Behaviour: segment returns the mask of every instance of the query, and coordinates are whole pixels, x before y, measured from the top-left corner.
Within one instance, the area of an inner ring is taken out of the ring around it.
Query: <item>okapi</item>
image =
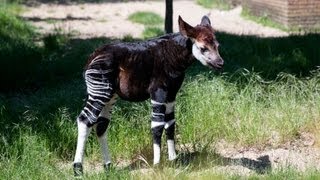
[[[82,166],[85,144],[91,128],[94,127],[103,153],[105,169],[109,167],[111,163],[111,159],[108,150],[106,135],[107,128],[110,121],[111,109],[117,97],[134,102],[147,100],[151,98],[152,109],[151,128],[153,137],[154,165],[160,162],[161,135],[165,129],[167,139],[169,160],[174,160],[177,156],[175,150],[174,136],[175,126],[174,108],[176,95],[182,84],[185,74],[185,70],[197,59],[204,65],[216,69],[221,69],[224,62],[218,51],[219,44],[215,37],[214,30],[211,26],[210,20],[207,16],[203,16],[200,24],[194,27],[186,23],[179,15],[179,33],[168,34],[157,38],[141,42],[129,43],[120,43],[105,45],[94,52],[90,57],[84,74],[88,95],[85,106],[77,119],[78,131],[78,136],[76,152],[73,166],[75,176],[83,175],[83,170]]]

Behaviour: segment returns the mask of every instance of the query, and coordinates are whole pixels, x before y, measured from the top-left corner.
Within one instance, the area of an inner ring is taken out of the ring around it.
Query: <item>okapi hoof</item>
[[[109,164],[104,164],[104,168],[105,172],[107,172],[113,169],[113,167],[111,163],[107,163]]]
[[[74,171],[74,175],[75,177],[79,177],[83,175],[83,168],[82,163],[74,163],[73,166]]]

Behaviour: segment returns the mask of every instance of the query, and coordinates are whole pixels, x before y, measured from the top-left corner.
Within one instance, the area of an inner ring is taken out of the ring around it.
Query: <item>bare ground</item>
[[[45,33],[49,33],[54,31],[54,29],[60,29],[67,33],[74,33],[76,37],[83,38],[99,37],[103,36],[120,38],[126,35],[130,35],[134,37],[141,37],[141,34],[144,29],[143,25],[133,23],[127,20],[129,15],[137,11],[151,11],[159,14],[164,17],[165,8],[163,2],[129,2],[127,3],[82,4],[76,5],[52,5],[48,4],[35,7],[28,7],[26,12],[22,16],[38,27],[40,32]],[[239,147],[221,140],[211,148],[216,150],[212,158],[207,158],[207,161],[214,161],[219,160],[222,162],[203,170],[212,172],[223,173],[227,172],[231,174],[244,175],[249,175],[255,173],[260,173],[266,170],[275,170],[289,167],[297,170],[303,172],[309,169],[320,170],[320,149],[314,145],[316,140],[311,134],[305,133],[301,133],[301,137],[296,140],[279,146],[274,147],[273,144],[274,139],[270,138],[270,144],[263,148],[255,148]],[[194,1],[183,1],[174,1],[174,20],[180,15],[188,22],[192,25],[198,24],[203,15],[209,14],[214,28],[219,31],[241,35],[254,35],[262,37],[270,37],[287,36],[287,33],[277,29],[262,26],[253,22],[244,19],[240,16],[241,10],[241,6],[229,11],[222,11],[213,9],[209,10],[195,4]],[[183,155],[180,157],[183,162],[191,163],[192,159],[195,159],[198,154],[190,145],[180,145],[179,150]],[[102,171],[101,164],[96,162],[92,162],[88,161],[85,165],[87,170]],[[136,162],[128,160],[116,160],[117,167],[121,168],[128,167]],[[150,166],[142,166],[131,173],[152,173],[154,172]],[[56,164],[60,168],[71,168],[71,164],[60,162]],[[177,21],[174,21],[174,32],[178,31]],[[195,176],[197,172],[194,172]]]
[[[176,161],[173,165],[165,161],[166,170],[173,172],[171,175],[177,175],[181,173],[188,173],[188,177],[202,177],[200,176],[207,173],[216,174],[247,176],[257,174],[262,175],[266,173],[281,171],[289,168],[298,172],[320,171],[320,149],[315,143],[315,139],[313,135],[308,133],[301,133],[298,139],[273,147],[269,144],[263,147],[244,147],[221,140],[216,143],[211,145],[207,150],[199,150],[195,145],[189,144],[181,144],[177,145],[177,149],[179,155]],[[162,176],[160,171],[158,171],[152,167],[152,149],[146,146],[146,149],[139,153],[133,158],[131,160],[125,159],[120,159],[114,160],[115,167],[120,170],[130,170],[131,174],[145,177]],[[87,159],[84,165],[87,173],[95,173],[103,171],[101,163],[100,161]],[[69,162],[60,162],[56,164],[58,168],[71,170],[72,164]],[[163,152],[163,159],[167,158],[165,152]],[[195,167],[194,169],[186,168],[188,167]]]
[[[151,11],[159,14],[164,17],[165,9],[165,5],[162,1],[149,2],[106,3],[100,4],[88,4],[66,5],[43,4],[35,7],[28,7],[26,12],[22,16],[33,23],[35,26],[39,27],[40,31],[44,33],[52,32],[56,28],[60,28],[66,32],[76,32],[77,36],[82,38],[103,36],[120,38],[126,35],[130,35],[134,37],[141,37],[141,34],[144,29],[144,26],[139,24],[133,23],[128,20],[127,19],[130,14],[139,11]],[[202,16],[209,14],[212,21],[213,26],[216,30],[241,35],[255,35],[263,37],[286,36],[289,34],[288,33],[272,28],[263,26],[251,21],[243,19],[240,15],[241,11],[241,7],[238,7],[229,11],[222,11],[214,9],[206,9],[196,4],[195,1],[174,1],[174,31],[177,32],[178,28],[177,20],[179,14],[192,25],[198,25]]]

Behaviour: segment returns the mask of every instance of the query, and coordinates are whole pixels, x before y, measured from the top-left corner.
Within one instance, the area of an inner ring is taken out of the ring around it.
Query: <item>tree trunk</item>
[[[165,32],[168,33],[172,33],[173,31],[173,0],[166,0],[166,6],[165,21]]]

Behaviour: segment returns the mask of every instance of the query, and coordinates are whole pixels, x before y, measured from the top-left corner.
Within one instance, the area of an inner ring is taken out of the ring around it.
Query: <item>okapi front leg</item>
[[[161,137],[164,129],[165,123],[165,114],[166,108],[165,104],[166,96],[167,93],[163,90],[162,89],[158,89],[155,93],[151,95],[152,111],[152,119],[151,126],[153,137],[153,143],[154,157],[153,164],[155,165],[160,163],[161,145]]]
[[[175,131],[175,123],[174,112],[174,108],[175,102],[170,102],[166,104],[165,118],[165,122],[166,122],[164,127],[166,131],[167,142],[168,150],[168,159],[171,160],[175,160],[176,158],[175,143],[174,139]]]

